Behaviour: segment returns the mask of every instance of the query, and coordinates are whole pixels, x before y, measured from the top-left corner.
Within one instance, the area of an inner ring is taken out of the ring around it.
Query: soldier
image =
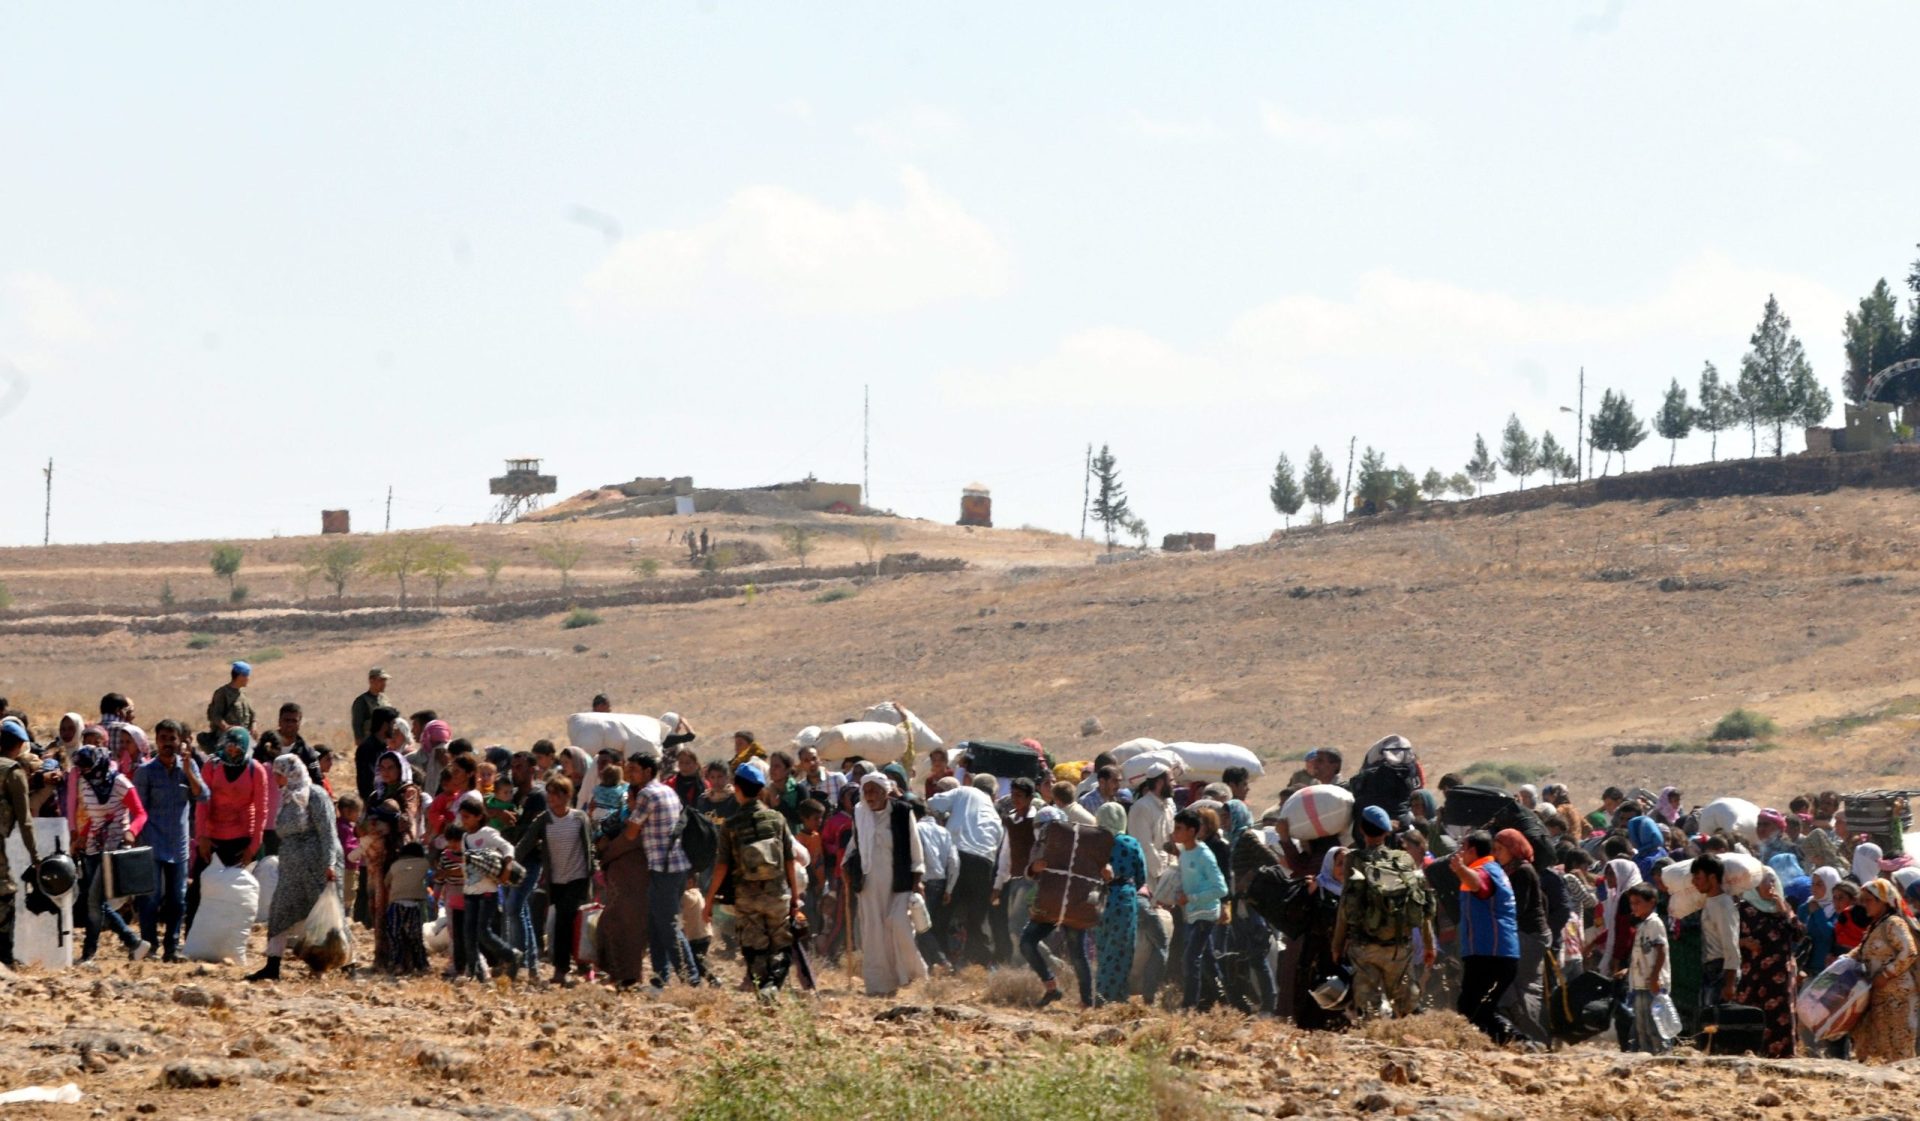
[[[1411,971],[1413,934],[1420,933],[1425,965],[1435,963],[1434,898],[1422,871],[1403,848],[1389,843],[1393,825],[1384,808],[1372,805],[1363,811],[1358,825],[1364,847],[1349,856],[1346,886],[1339,904],[1332,945],[1333,960],[1347,960],[1353,967],[1354,1008],[1360,1017],[1373,1017],[1384,998],[1394,1019],[1412,1014],[1416,995]]]
[[[0,966],[11,969],[14,964],[16,889],[5,851],[5,837],[18,827],[31,865],[40,862],[27,800],[27,772],[22,760],[31,741],[24,725],[16,719],[9,718],[0,722]]]
[[[235,661],[230,668],[230,682],[214,692],[207,711],[210,733],[215,741],[228,727],[246,728],[250,735],[254,732],[255,714],[243,691],[250,684],[251,666],[243,661]]]
[[[799,913],[801,897],[797,882],[791,831],[779,812],[761,803],[760,795],[768,779],[760,763],[748,760],[735,768],[733,786],[736,807],[720,828],[715,863],[702,915],[710,923],[715,902],[724,888],[730,890],[737,937],[747,972],[744,987],[758,990],[764,998],[776,995],[788,971],[793,922]]]

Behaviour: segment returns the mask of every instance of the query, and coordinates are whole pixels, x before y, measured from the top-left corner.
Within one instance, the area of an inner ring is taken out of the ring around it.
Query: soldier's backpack
[[[1349,897],[1346,902],[1360,933],[1369,940],[1379,943],[1407,942],[1413,932],[1434,915],[1435,899],[1425,876],[1404,853],[1389,852],[1371,860],[1356,860],[1345,889]]]

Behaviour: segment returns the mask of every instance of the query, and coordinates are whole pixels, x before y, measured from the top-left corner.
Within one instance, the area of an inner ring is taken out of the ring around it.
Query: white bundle
[[[1759,808],[1752,803],[1741,799],[1728,797],[1714,800],[1701,809],[1698,820],[1699,831],[1709,835],[1723,831],[1731,835],[1736,835],[1748,845],[1757,845],[1759,841],[1757,831]]]
[[[189,960],[208,962],[232,961],[236,964],[245,964],[248,939],[259,905],[259,883],[244,865],[227,866],[216,860],[201,873],[201,901],[183,945],[183,952]]]
[[[569,715],[567,719],[568,744],[581,748],[591,755],[603,749],[620,752],[622,758],[633,752],[659,753],[666,737],[673,729],[650,715],[586,712]]]
[[[841,762],[856,756],[881,765],[902,760],[907,746],[905,731],[896,725],[871,721],[860,721],[834,726],[821,731],[814,746],[823,762]]]
[[[1120,764],[1124,781],[1129,785],[1139,784],[1156,764],[1164,765],[1178,782],[1185,772],[1186,762],[1181,756],[1169,750],[1158,750],[1139,753]]]
[[[1282,807],[1282,815],[1288,824],[1290,835],[1298,840],[1313,840],[1337,835],[1346,831],[1352,824],[1355,798],[1345,788],[1331,785],[1315,785],[1303,788],[1289,797]]]
[[[915,753],[921,755],[945,747],[945,742],[914,713],[901,707],[894,702],[888,701],[871,707],[862,714],[861,722],[878,722],[897,726],[905,723],[913,728]]]
[[[1168,746],[1163,742],[1149,737],[1139,737],[1125,742],[1109,752],[1116,763],[1123,763],[1137,755],[1147,752],[1163,750]]]
[[[262,858],[255,862],[253,873],[259,885],[259,898],[254,922],[263,924],[269,921],[273,896],[276,889],[279,876],[279,861],[277,855]]]
[[[1166,750],[1176,753],[1186,762],[1186,781],[1220,781],[1225,770],[1231,767],[1244,767],[1252,777],[1264,774],[1264,767],[1258,757],[1249,749],[1236,745],[1220,743],[1196,743],[1183,741],[1166,744]]]

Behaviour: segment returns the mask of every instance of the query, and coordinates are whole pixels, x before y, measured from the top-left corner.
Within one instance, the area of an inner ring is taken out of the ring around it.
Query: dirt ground
[[[307,706],[309,740],[345,746],[348,706],[374,663],[394,673],[391,698],[405,709],[432,706],[475,742],[526,746],[604,690],[621,710],[686,713],[711,754],[738,727],[772,744],[886,698],[909,704],[947,739],[1036,736],[1063,758],[1081,758],[1135,736],[1244,743],[1270,762],[1257,793],[1270,797],[1307,747],[1336,744],[1353,755],[1389,731],[1410,737],[1432,773],[1490,763],[1570,784],[1584,808],[1604,784],[1681,785],[1696,802],[1725,791],[1770,803],[1807,788],[1920,787],[1920,675],[1908,636],[1920,587],[1920,502],[1878,490],[1803,497],[1551,509],[1479,520],[1301,532],[1246,550],[1092,565],[1096,546],[1049,534],[889,521],[883,551],[967,558],[963,572],[763,588],[750,598],[600,609],[600,624],[566,631],[558,614],[500,624],[462,618],[372,633],[239,633],[190,650],[185,635],[8,636],[0,692],[43,723],[114,688],[133,696],[141,721],[199,716],[231,657],[255,661],[254,705],[266,714],[287,698]],[[1920,1113],[1911,1072],[1695,1058],[1647,1062],[1591,1047],[1553,1058],[1493,1052],[1443,1016],[1388,1030],[1381,1039],[1304,1037],[1279,1024],[1128,1009],[1034,1012],[1006,1002],[1006,984],[963,976],[884,1002],[850,994],[841,978],[799,1012],[761,1009],[735,994],[678,994],[669,998],[326,979],[244,987],[236,969],[121,964],[0,984],[0,1044],[12,1086],[76,1081],[87,1095],[79,1106],[6,1107],[4,1116],[300,1117],[308,1114],[503,1117],[568,1108],[587,1116],[750,1116],[709,1107],[710,1073],[746,1054],[795,1055],[837,1039],[876,1055],[931,1049],[980,1079],[1031,1063],[1136,1054],[1194,1101],[1271,1116],[1616,1117],[1896,1116]],[[223,594],[202,542],[5,550],[0,565],[18,619],[57,604],[152,603],[163,580],[182,598]],[[645,555],[675,571],[665,521],[440,530],[478,557],[504,557],[501,589],[555,586],[535,549],[556,530],[587,544],[582,584],[622,584]],[[1766,752],[1614,756],[1616,743],[1696,740],[1735,706],[1778,721]],[[256,598],[297,598],[296,560],[313,539],[250,542],[241,577]],[[861,562],[863,519],[828,519],[815,565]],[[724,539],[755,538],[779,557],[777,523],[708,515],[690,522]],[[232,1080],[218,1088],[166,1089],[162,1071],[181,1060],[230,1064],[175,1080]]]

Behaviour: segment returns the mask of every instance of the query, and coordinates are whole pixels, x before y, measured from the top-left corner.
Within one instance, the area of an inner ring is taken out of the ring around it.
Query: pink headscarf
[[[421,737],[421,745],[428,748],[449,743],[453,738],[449,724],[443,720],[437,719],[427,723],[422,730]]]

